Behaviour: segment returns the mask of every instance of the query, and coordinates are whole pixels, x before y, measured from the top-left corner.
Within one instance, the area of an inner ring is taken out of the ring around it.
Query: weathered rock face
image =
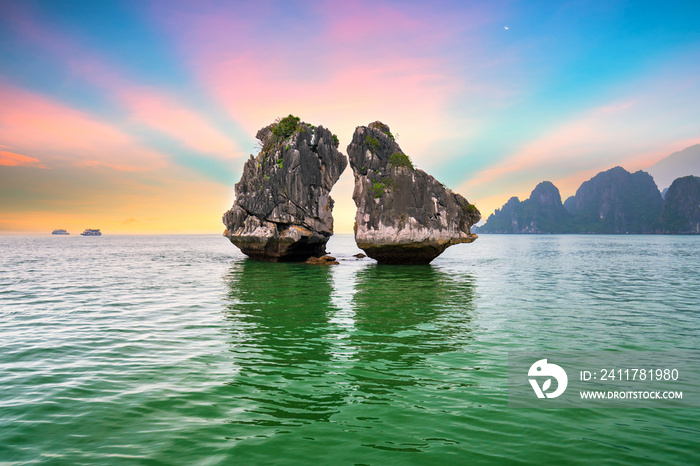
[[[427,264],[453,244],[473,242],[477,237],[469,228],[481,218],[477,208],[460,195],[452,192],[431,176],[420,170],[414,168],[410,160],[395,141],[388,126],[380,122],[374,122],[365,127],[357,127],[347,151],[355,179],[353,198],[357,207],[355,227],[355,237],[357,244],[370,257],[381,263],[406,264]]]
[[[338,138],[322,126],[314,127],[291,115],[258,131],[256,137],[262,142],[262,148],[256,157],[251,156],[245,164],[241,179],[235,186],[236,199],[232,208],[223,215],[223,222],[226,227],[225,236],[245,254],[254,259],[268,262],[287,261],[303,261],[313,256],[325,255],[325,245],[333,232],[332,201],[329,192],[347,166],[347,159],[338,150]]]

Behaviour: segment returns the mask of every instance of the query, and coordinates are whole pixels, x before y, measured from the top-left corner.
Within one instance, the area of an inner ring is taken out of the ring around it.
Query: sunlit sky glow
[[[45,232],[63,227],[75,234],[86,228],[100,228],[106,233],[221,233],[221,214],[231,206],[245,158],[256,151],[255,131],[290,112],[313,124],[326,126],[339,136],[343,153],[356,126],[379,120],[388,124],[413,162],[477,205],[485,217],[515,194],[523,199],[542,179],[556,183],[565,198],[593,174],[620,164],[629,170],[644,169],[664,157],[700,141],[700,2],[588,1],[421,2],[399,1],[176,2],[172,1],[0,1],[0,233]],[[347,170],[333,191],[337,232],[351,232],[354,216],[351,170]]]

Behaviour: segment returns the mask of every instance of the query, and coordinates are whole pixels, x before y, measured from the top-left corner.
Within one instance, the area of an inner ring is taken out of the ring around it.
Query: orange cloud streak
[[[480,172],[462,186],[467,189],[494,181],[508,175],[521,173],[526,170],[535,170],[544,166],[566,160],[573,160],[583,158],[592,152],[603,151],[607,148],[614,147],[614,135],[609,132],[601,131],[601,122],[608,116],[613,116],[618,112],[632,108],[633,102],[624,102],[614,105],[610,105],[592,109],[583,117],[563,125],[541,138],[526,145],[520,150],[502,162]]]
[[[546,134],[528,143],[505,159],[477,173],[459,186],[460,192],[471,193],[478,205],[480,200],[489,206],[481,212],[488,214],[496,201],[500,206],[513,195],[529,193],[539,181],[550,180],[559,188],[563,198],[573,194],[580,184],[599,172],[619,165],[631,171],[644,169],[673,152],[698,143],[697,129],[693,124],[692,114],[693,102],[688,102],[688,89],[695,85],[693,80],[686,77],[678,77],[675,70],[647,78],[625,88],[625,92],[617,101],[592,108],[553,129]],[[673,119],[658,118],[660,114],[673,115]]]
[[[244,155],[233,140],[216,129],[203,114],[199,113],[184,105],[171,95],[154,88],[149,88],[135,85],[126,78],[123,71],[110,64],[64,32],[58,30],[49,24],[40,24],[31,13],[31,9],[15,4],[12,13],[16,31],[24,36],[26,40],[52,53],[56,57],[61,59],[76,78],[84,81],[87,85],[97,87],[107,91],[116,104],[128,111],[132,120],[146,127],[150,127],[180,142],[190,149],[224,159]]]
[[[84,166],[103,166],[126,171],[140,171],[163,167],[166,163],[166,157],[162,154],[142,147],[127,134],[104,122],[99,121],[93,116],[68,107],[58,102],[6,85],[0,84],[0,142],[9,147],[20,148],[27,152],[44,154],[44,162],[49,165],[69,163]]]
[[[41,164],[40,160],[32,157],[27,156],[6,151],[0,151],[0,165],[5,166],[30,166],[40,168],[47,168],[45,165]]]

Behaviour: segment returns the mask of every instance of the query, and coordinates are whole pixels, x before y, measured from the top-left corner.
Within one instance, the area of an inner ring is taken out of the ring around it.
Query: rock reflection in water
[[[231,346],[238,372],[230,386],[235,388],[245,413],[234,422],[264,425],[297,425],[304,422],[327,420],[342,402],[342,397],[334,385],[332,378],[328,377],[330,353],[327,335],[329,315],[332,311],[331,294],[333,290],[330,270],[326,267],[289,263],[270,264],[244,260],[233,265],[227,278],[228,287],[226,318],[231,322]]]
[[[354,373],[356,381],[361,383],[361,391],[376,394],[387,394],[404,386],[425,383],[424,377],[430,373],[430,367],[425,366],[428,355],[457,351],[469,344],[471,339],[474,290],[473,278],[469,276],[454,276],[446,273],[434,266],[399,266],[371,265],[358,272],[353,303],[355,310],[355,332],[352,337],[358,350],[357,357],[361,370]]]
[[[287,263],[270,264],[245,260],[234,263],[227,276],[226,316],[231,333],[230,346],[237,371],[228,385],[239,410],[231,424],[264,427],[301,425],[316,421],[329,421],[347,405],[356,405],[365,401],[380,402],[408,385],[423,385],[430,391],[434,384],[455,384],[453,375],[433,371],[431,355],[457,351],[470,343],[472,326],[473,279],[468,276],[454,277],[433,266],[392,266],[370,265],[360,266],[354,275],[333,268]],[[343,302],[353,310],[339,309],[332,298],[334,294],[347,295],[352,292],[352,298]],[[344,357],[338,357],[339,348],[346,352]],[[355,320],[351,325],[346,324],[347,317]]]

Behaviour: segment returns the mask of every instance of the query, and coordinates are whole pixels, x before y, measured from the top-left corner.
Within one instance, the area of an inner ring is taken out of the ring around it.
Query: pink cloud
[[[14,153],[7,151],[0,151],[0,165],[5,166],[27,166],[39,168],[48,168],[40,162],[40,160],[35,158],[19,154]],[[7,147],[5,146],[0,146],[1,147]]]
[[[454,138],[457,128],[473,127],[465,113],[454,115],[448,110],[455,104],[455,96],[474,95],[476,101],[502,91],[476,79],[459,74],[457,67],[463,65],[446,60],[443,48],[452,46],[456,36],[477,25],[493,20],[475,9],[470,24],[459,22],[446,12],[423,6],[403,6],[399,8],[376,2],[342,2],[308,3],[301,14],[310,17],[309,23],[271,11],[265,2],[235,10],[209,5],[195,9],[179,3],[174,9],[168,4],[156,3],[153,18],[162,22],[212,96],[228,110],[229,115],[251,134],[277,117],[294,112],[307,121],[322,122],[338,134],[342,145],[357,125],[381,119],[399,133],[405,150],[431,157],[430,148],[446,138]]]
[[[610,141],[609,134],[601,133],[598,126],[599,118],[604,114],[611,114],[611,107],[605,107],[591,110],[588,115],[560,126],[544,136],[525,145],[518,151],[501,162],[479,172],[461,187],[466,190],[472,189],[476,186],[490,183],[496,180],[512,175],[517,175],[527,170],[537,171],[545,165],[559,162],[564,159],[569,160],[584,157],[592,151],[603,150]]]
[[[324,32],[325,39],[332,42],[351,43],[361,43],[371,41],[377,41],[377,46],[381,46],[382,42],[386,43],[386,39],[392,35],[405,33],[412,30],[416,36],[422,37],[436,29],[428,27],[426,21],[422,21],[417,17],[412,17],[397,9],[387,4],[374,3],[369,10],[367,3],[355,1],[345,1],[341,3],[335,2],[328,2],[322,5],[321,13],[324,18],[323,24],[328,25],[328,29]]]
[[[0,84],[0,141],[5,144],[32,153],[41,153],[46,161],[51,160],[51,164],[85,164],[87,160],[95,165],[109,166],[115,169],[141,171],[162,167],[167,163],[164,155],[140,146],[128,135],[119,129],[97,119],[93,116],[71,108],[52,100],[11,86]]]
[[[16,5],[11,11],[16,29],[27,41],[50,52],[61,59],[76,79],[84,80],[87,84],[106,90],[116,104],[129,112],[131,120],[139,124],[156,130],[180,142],[190,149],[224,159],[244,155],[233,140],[218,130],[207,120],[206,116],[184,105],[174,96],[156,89],[136,85],[127,78],[122,70],[116,68],[67,34],[57,30],[49,24],[39,24],[32,13],[21,5]]]
[[[132,118],[138,122],[145,123],[175,139],[179,139],[188,147],[198,152],[215,155],[226,158],[243,155],[232,140],[215,129],[201,115],[178,104],[176,100],[164,94],[155,93],[150,89],[120,89],[120,100],[126,104],[132,113]]]
[[[543,176],[552,180],[562,178],[557,169],[568,168],[565,177],[570,177],[572,173],[588,174],[593,170],[607,169],[619,164],[631,170],[645,168],[676,150],[695,144],[700,138],[697,131],[697,116],[693,109],[700,105],[700,82],[695,78],[697,65],[692,65],[691,69],[682,74],[675,68],[662,69],[654,75],[641,78],[633,83],[621,83],[617,99],[588,109],[555,127],[543,135],[525,144],[518,150],[501,161],[474,175],[461,186],[466,189],[476,188],[500,181],[541,180]]]
[[[563,198],[573,194],[581,183],[601,171],[620,165],[631,171],[644,169],[673,152],[700,142],[697,130],[697,116],[693,109],[700,105],[697,80],[675,70],[663,70],[653,76],[645,77],[633,83],[622,83],[618,99],[584,111],[525,144],[505,158],[468,178],[458,188],[459,192],[473,193],[476,200],[483,199],[493,203],[499,195],[501,206],[511,195],[526,195],[540,181],[549,180],[559,187]]]

